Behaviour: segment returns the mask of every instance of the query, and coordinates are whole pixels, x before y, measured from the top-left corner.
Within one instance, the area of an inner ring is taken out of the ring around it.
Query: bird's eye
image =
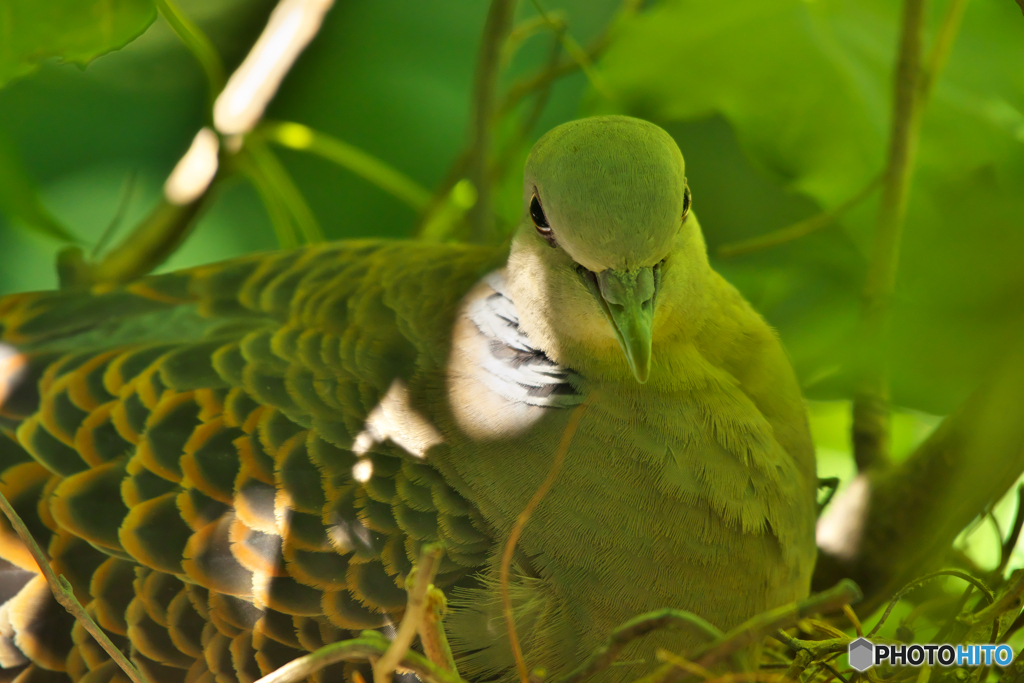
[[[536,193],[532,198],[530,205],[530,212],[531,218],[539,233],[546,237],[550,235],[552,231],[541,206]]]
[[[684,190],[682,217],[684,223],[688,216],[692,201],[691,197],[691,193],[688,185]]]

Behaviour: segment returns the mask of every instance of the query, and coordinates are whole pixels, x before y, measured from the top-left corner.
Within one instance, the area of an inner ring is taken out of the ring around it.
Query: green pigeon
[[[472,681],[518,678],[500,598],[499,561],[513,525],[548,475],[575,406],[587,403],[554,484],[530,517],[515,548],[508,588],[525,663],[554,677],[573,669],[623,621],[663,606],[691,611],[722,630],[807,594],[814,559],[815,461],[799,385],[775,333],[730,284],[710,268],[677,143],[648,121],[613,116],[579,120],[556,127],[537,142],[525,166],[522,220],[506,249],[384,240],[345,241],[253,256],[89,290],[29,293],[0,298],[0,340],[24,367],[0,410],[0,487],[90,614],[154,683],[250,683],[296,657],[369,628],[392,633],[406,606],[405,580],[426,542],[445,548],[435,584],[449,596],[445,625],[461,675]],[[0,530],[0,666],[22,668],[18,683],[106,683],[126,680],[88,634],[57,605],[24,546],[6,524]],[[638,642],[600,680],[633,680],[651,669],[656,646],[680,651],[706,640],[703,633],[682,630],[653,634]],[[359,664],[324,669],[311,679],[332,682]]]

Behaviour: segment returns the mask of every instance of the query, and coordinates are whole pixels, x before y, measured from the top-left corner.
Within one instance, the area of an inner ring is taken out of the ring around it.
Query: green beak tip
[[[597,276],[597,296],[612,325],[631,371],[637,381],[642,384],[649,379],[652,351],[653,299],[655,292],[655,282],[651,268],[631,272],[605,270]]]

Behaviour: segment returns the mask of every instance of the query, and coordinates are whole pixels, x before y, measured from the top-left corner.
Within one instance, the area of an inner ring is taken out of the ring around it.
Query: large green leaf
[[[84,65],[101,55],[123,46],[138,36],[155,20],[157,12],[153,0],[6,0],[0,7],[0,87],[12,79],[32,73],[42,61],[53,58],[66,62]]]
[[[718,113],[731,124],[744,151],[761,167],[790,189],[811,198],[821,208],[832,208],[856,194],[882,169],[887,140],[900,4],[883,0],[737,0],[727,3],[669,0],[623,25],[614,45],[599,66],[618,100],[598,107],[636,113],[663,122],[692,121]],[[895,400],[905,405],[944,413],[963,398],[989,360],[1018,336],[1024,313],[1024,271],[1019,265],[1024,243],[1024,24],[1015,5],[999,0],[974,0],[967,8],[961,32],[926,112],[902,249],[891,348]],[[804,374],[832,374],[831,393],[849,393],[848,356],[851,334],[843,345],[826,348],[827,336],[809,344],[788,344]],[[724,270],[747,268],[767,276],[774,268],[805,282],[834,255],[825,250],[817,267],[807,250],[778,250],[723,262]],[[862,254],[868,253],[877,205],[870,200],[840,221]],[[765,311],[789,343],[807,310],[792,302]],[[836,317],[848,320],[860,284],[853,280],[835,307]],[[771,279],[758,275],[737,283],[754,300]],[[931,7],[926,34],[931,39],[943,15],[945,2]],[[754,220],[732,239],[764,234],[771,226]],[[803,298],[813,294],[797,287],[789,296]],[[808,364],[805,353],[821,359]]]

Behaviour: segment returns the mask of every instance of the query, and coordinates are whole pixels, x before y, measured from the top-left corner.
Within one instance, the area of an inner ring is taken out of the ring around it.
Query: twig
[[[836,669],[827,661],[820,661],[819,664],[830,671],[834,677],[842,683],[848,683],[847,679]]]
[[[1024,522],[1024,485],[1019,485],[1017,492],[1017,500],[1018,504],[1013,523],[1009,534],[1006,539],[1002,542],[1000,552],[1000,563],[996,571],[997,575],[1002,575],[1018,542]]]
[[[571,56],[553,69],[543,69],[534,75],[515,82],[510,86],[496,112],[497,117],[502,117],[511,111],[528,95],[547,86],[554,81],[572,73],[581,68],[581,64]],[[598,37],[594,39],[584,51],[587,60],[592,63],[606,50],[610,43],[610,34],[607,28]],[[618,16],[619,19],[636,13],[642,6],[645,0],[624,0]]]
[[[368,181],[402,201],[418,212],[424,211],[431,201],[431,194],[412,179],[378,159],[343,141],[300,124],[288,122],[263,122],[255,132],[278,145],[315,154],[333,162]]]
[[[707,683],[771,683],[784,680],[784,675],[770,673],[762,671],[742,671],[730,672],[717,677],[710,671],[680,656],[660,648],[656,653],[656,659],[670,664],[674,667],[700,677]]]
[[[111,641],[105,632],[95,623],[75,596],[71,584],[63,575],[56,576],[50,566],[48,557],[36,542],[20,517],[3,494],[0,492],[0,507],[10,522],[15,531],[29,550],[46,580],[57,602],[76,618],[111,658],[124,672],[133,683],[149,683],[144,675]]]
[[[493,223],[489,166],[492,132],[492,123],[502,47],[511,29],[516,2],[512,0],[491,0],[483,32],[474,81],[471,121],[471,143],[469,147],[469,177],[477,192],[477,202],[469,212],[470,241],[485,244],[492,241]]]
[[[885,467],[889,464],[890,430],[888,372],[884,349],[891,312],[890,302],[894,293],[901,240],[919,135],[921,101],[919,97],[921,49],[925,0],[904,0],[900,48],[896,71],[894,104],[887,164],[884,175],[881,201],[864,289],[857,372],[858,378],[854,394],[852,436],[854,453],[859,472]]]
[[[975,625],[996,619],[1014,605],[1024,593],[1024,570],[1019,570],[1011,585],[997,598],[993,601],[989,593],[990,604],[983,609],[962,618],[963,622],[969,625]]]
[[[442,618],[446,610],[446,601],[443,591],[430,585],[427,595],[427,609],[419,628],[420,641],[426,656],[437,665],[449,671],[457,673],[456,664],[443,627]]]
[[[531,37],[545,31],[552,30],[563,30],[567,27],[566,14],[562,11],[556,10],[543,15],[534,15],[526,19],[512,28],[502,49],[501,63],[503,68],[507,67],[524,42]],[[552,21],[557,27],[552,26]]]
[[[515,627],[509,588],[509,577],[511,564],[515,548],[521,534],[533,512],[551,488],[561,468],[573,437],[584,414],[596,398],[598,392],[592,391],[580,405],[575,408],[568,420],[547,476],[518,517],[507,539],[502,556],[500,568],[500,589],[505,621],[508,629],[508,635],[516,663],[521,683],[528,683],[529,674]]]
[[[308,655],[295,659],[260,679],[255,683],[296,683],[305,679],[320,669],[340,661],[365,661],[384,656],[389,646],[388,640],[377,631],[363,631],[358,638],[330,644]],[[460,677],[436,666],[422,655],[409,649],[398,664],[412,671],[427,682],[434,683],[465,683]]]
[[[257,135],[246,139],[244,150],[250,155],[255,171],[263,176],[270,191],[274,193],[288,213],[292,221],[305,243],[315,243],[324,241],[325,236],[315,216],[289,174],[277,157]]]
[[[90,253],[90,260],[94,260],[105,248],[109,241],[117,231],[120,226],[131,200],[137,177],[137,172],[134,168],[128,176],[122,185],[121,198],[113,216],[108,224],[93,247]]]
[[[801,675],[812,662],[812,657],[809,651],[805,650],[799,652],[783,676],[784,680],[791,681],[795,683],[799,683]]]
[[[862,625],[858,617],[853,609],[850,605],[843,605],[843,612],[854,627],[855,631],[859,637],[863,637],[864,634]]]
[[[784,644],[795,653],[808,652],[815,660],[846,648],[851,639],[847,637],[808,641],[789,636],[785,631],[781,629],[770,635]]]
[[[772,232],[737,242],[720,246],[717,251],[718,257],[727,258],[737,256],[773,247],[798,239],[829,226],[845,213],[862,202],[881,185],[882,176],[878,175],[852,197],[834,208]]]
[[[927,574],[909,583],[905,586],[892,597],[886,609],[866,637],[872,638],[880,629],[897,603],[910,591],[933,579],[948,576],[959,578],[969,583],[982,592],[991,604],[995,602],[994,596],[986,586],[975,578],[964,572],[956,570],[946,569]]]
[[[206,78],[208,89],[208,112],[212,111],[213,103],[225,84],[225,70],[220,56],[209,39],[177,6],[173,0],[155,0],[159,12],[178,37],[194,56],[202,68]]]
[[[209,190],[198,200],[180,207],[162,200],[150,213],[122,242],[112,249],[97,263],[85,262],[81,249],[74,247],[63,250],[58,256],[58,272],[62,288],[87,286],[97,283],[120,283],[133,280],[146,274],[166,260],[187,237],[193,225],[194,219],[206,202],[209,195]]]
[[[842,580],[835,587],[800,601],[759,614],[726,633],[718,640],[689,653],[686,658],[709,670],[724,659],[769,635],[795,624],[804,617],[818,613],[825,614],[840,610],[842,606],[858,601],[861,596],[860,590],[852,581]],[[679,670],[671,665],[665,665],[636,683],[676,683],[687,678],[691,674]]]
[[[512,84],[494,110],[493,121],[499,121],[511,112],[526,97],[535,92],[550,87],[553,82],[578,70],[581,65],[570,56],[554,68],[544,67],[532,76],[526,77]],[[429,231],[426,226],[438,223],[434,214],[444,211],[453,188],[464,179],[471,165],[472,145],[461,153],[452,164],[444,179],[437,188],[417,230],[417,235],[422,235]],[[609,31],[607,27],[585,50],[586,58],[593,63],[610,44]],[[642,6],[645,0],[623,0],[622,6],[618,14],[619,18],[636,13]]]
[[[944,67],[961,24],[968,0],[950,0],[944,16],[937,33],[926,63],[921,72],[920,95],[923,106],[931,94],[938,75]]]
[[[553,81],[539,90],[528,113],[520,119],[515,131],[507,142],[492,170],[492,180],[497,184],[504,177],[516,155],[536,123],[545,108],[550,97]],[[564,22],[555,24],[544,20],[543,25],[550,28],[554,34],[547,65],[549,71],[557,70],[562,46],[561,35],[566,29]]]
[[[587,53],[569,33],[567,29],[556,32],[556,36],[566,52],[578,65],[594,89],[607,99],[613,99],[613,95],[604,81],[594,69],[593,61]],[[553,29],[556,27],[556,22],[551,18],[538,0],[530,0],[536,10]]]
[[[699,616],[682,610],[665,608],[638,616],[613,630],[607,642],[590,655],[586,661],[563,678],[559,679],[558,683],[576,683],[610,666],[629,643],[655,630],[673,626],[687,626],[714,640],[719,640],[725,636],[720,630]]]
[[[395,636],[385,654],[377,660],[373,667],[375,683],[389,683],[396,667],[408,651],[418,631],[427,609],[427,592],[437,572],[443,550],[439,544],[426,544],[420,554],[419,561],[406,578],[408,597],[406,610]]]

